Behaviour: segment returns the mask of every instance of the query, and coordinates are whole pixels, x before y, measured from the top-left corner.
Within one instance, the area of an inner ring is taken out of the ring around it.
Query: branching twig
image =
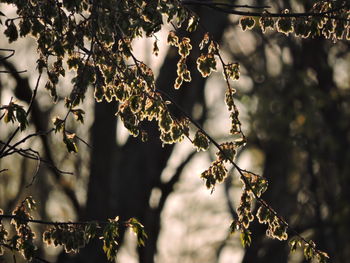
[[[43,131],[38,132],[30,134],[25,137],[11,146],[7,145],[7,147],[9,147],[3,154],[1,157],[4,157],[11,154],[11,149],[17,148],[20,144],[24,143],[29,139],[33,137],[45,135],[47,135],[55,130],[53,128],[48,131],[43,132]]]
[[[266,11],[262,12],[257,12],[243,11],[221,7],[219,6],[224,6],[234,8],[241,8],[244,6],[236,6],[228,4],[222,4],[211,2],[192,0],[181,1],[183,5],[206,6],[207,7],[224,13],[237,15],[242,16],[264,17],[287,18],[311,17],[322,17],[341,20],[349,21],[349,19],[343,18],[336,16],[331,16],[329,15],[345,8],[349,8],[349,5],[343,5],[340,7],[317,13],[315,12],[290,13],[271,13]],[[254,8],[253,6],[249,8]],[[250,7],[245,7],[248,8]]]
[[[16,148],[11,145],[7,146],[13,151],[8,154],[9,155],[15,153],[16,153],[26,158],[37,160],[37,157],[34,150],[30,148],[28,149],[20,149]],[[52,162],[41,157],[40,158],[40,162],[42,162],[46,164],[51,167],[55,171],[61,174],[73,175],[73,173],[71,172],[63,171],[57,168]],[[0,141],[0,144],[5,144],[4,142]]]
[[[17,251],[17,249],[16,248],[9,245],[8,244],[0,243],[0,246],[2,246],[12,251],[13,253],[13,251]],[[46,263],[50,263],[50,262],[44,259],[37,256],[33,256],[34,259],[40,262]],[[14,262],[16,262],[15,260],[15,256],[14,258]]]
[[[289,225],[290,224],[278,214],[263,198],[259,196],[253,188],[251,184],[244,175],[247,171],[239,167],[231,158],[227,156],[227,154],[218,143],[218,142],[209,135],[188,113],[184,110],[165,92],[161,90],[157,89],[157,91],[163,95],[167,99],[187,118],[188,118],[191,123],[205,135],[208,139],[219,151],[225,158],[227,160],[233,165],[240,175],[244,183],[253,194],[255,199],[263,206],[267,209],[285,226],[296,236],[297,236],[305,243],[313,247],[315,246],[309,241],[304,238],[299,232]],[[322,252],[315,248],[315,250],[319,255]]]
[[[207,2],[208,6],[222,6],[232,8],[237,8],[256,9],[267,9],[272,7],[270,6],[262,6],[244,5],[239,5],[222,2]],[[202,5],[203,3],[203,1],[193,0],[183,0],[180,2],[184,5]]]
[[[0,48],[0,51],[10,52],[10,53],[9,55],[4,57],[0,57],[0,61],[2,61],[10,58],[15,54],[15,50],[13,49],[8,49]]]
[[[8,71],[4,70],[6,71],[0,70],[0,73],[13,73],[15,72],[9,71]],[[18,74],[27,72],[27,70],[23,70],[21,71],[16,71],[15,73],[19,73]]]
[[[32,178],[31,182],[27,185],[26,184],[25,188],[29,188],[34,182],[38,174],[40,167],[40,163],[41,165],[40,158],[41,160],[39,152],[35,151],[33,151],[35,154],[37,158],[37,164],[36,169],[32,177]]]
[[[32,108],[33,104],[34,101],[36,96],[40,81],[41,77],[42,74],[40,73],[37,80],[36,85],[33,92],[29,106],[26,112],[26,116],[27,118]],[[0,158],[2,158],[4,154],[6,149],[16,135],[20,129],[20,127],[17,127],[16,129],[9,138],[3,147],[0,151]]]
[[[2,169],[1,168],[0,173],[8,171],[8,169],[4,168],[5,169]]]

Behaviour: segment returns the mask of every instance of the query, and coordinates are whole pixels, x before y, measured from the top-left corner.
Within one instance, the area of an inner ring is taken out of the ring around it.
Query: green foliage
[[[4,32],[5,35],[8,39],[10,43],[16,41],[18,38],[18,31],[16,26],[13,20],[6,20],[5,24],[7,28],[6,29]]]
[[[84,100],[89,87],[93,88],[96,101],[118,101],[117,115],[131,135],[145,141],[148,134],[139,126],[145,121],[154,121],[158,127],[163,145],[182,141],[185,137],[189,138],[191,121],[197,127],[191,144],[199,151],[208,149],[213,141],[207,133],[195,124],[188,114],[177,119],[167,105],[178,106],[164,97],[155,85],[153,71],[133,55],[133,42],[140,37],[155,38],[152,54],[157,55],[159,51],[155,35],[162,27],[164,22],[177,27],[185,26],[187,32],[195,31],[199,23],[199,17],[176,0],[146,1],[142,0],[132,1],[92,1],[86,0],[68,1],[22,1],[8,0],[4,2],[15,6],[18,17],[8,18],[4,24],[4,34],[10,43],[31,34],[36,40],[38,57],[37,66],[39,74],[46,74],[47,80],[45,87],[55,103],[63,93],[58,89],[61,77],[65,77],[67,68],[74,72],[70,87],[65,87],[70,93],[65,99],[66,114],[64,118],[58,116],[53,119],[53,130],[61,135],[68,152],[77,152],[76,135],[67,131],[66,126],[67,120],[73,117],[77,123],[84,123],[85,110],[78,107]],[[252,210],[253,202],[261,203],[256,215],[260,223],[267,224],[267,236],[286,241],[288,224],[260,198],[267,188],[267,180],[261,176],[240,169],[234,162],[236,151],[246,143],[234,98],[236,90],[231,87],[230,81],[238,80],[240,75],[239,63],[225,63],[220,55],[218,43],[212,38],[209,32],[205,32],[199,46],[200,54],[196,59],[197,68],[204,79],[217,69],[217,63],[220,62],[227,85],[225,99],[231,122],[230,134],[234,136],[233,140],[221,144],[213,143],[218,149],[217,158],[201,175],[207,188],[213,191],[217,183],[221,183],[229,174],[226,165],[231,164],[238,170],[243,187],[240,203],[237,208],[238,217],[231,224],[231,232],[240,231],[242,246],[249,246],[252,239],[249,227],[254,218]],[[323,36],[328,39],[336,40],[345,38],[350,39],[349,11],[343,1],[317,1],[312,7],[309,15],[293,16],[289,9],[274,15],[265,10],[260,13],[242,16],[239,23],[243,31],[259,26],[264,33],[270,28],[287,35],[291,33],[304,38]],[[117,253],[119,221],[118,217],[102,224],[97,222],[73,223],[51,223],[52,227],[44,233],[43,238],[48,245],[62,245],[67,252],[76,252],[87,244],[90,239],[98,237],[103,240],[103,249],[108,259],[113,261]],[[28,198],[13,211],[12,223],[16,231],[11,237],[0,221],[0,255],[4,244],[14,250],[22,253],[27,260],[34,259],[37,249],[34,244],[35,235],[29,225],[33,220],[29,213],[35,204],[32,198]],[[170,31],[167,38],[168,45],[176,48],[180,57],[177,66],[177,77],[173,88],[179,89],[184,82],[192,82],[191,73],[187,66],[187,59],[192,51],[191,38],[187,35],[179,35],[174,31]],[[0,110],[5,112],[3,116],[5,123],[18,122],[21,132],[28,126],[27,114],[22,106],[11,101],[8,105],[1,106]],[[328,257],[325,253],[317,250],[314,243],[301,239],[290,242],[292,251],[302,245],[306,259],[316,259],[320,262],[325,262]],[[141,223],[133,218],[125,223],[136,234],[139,245],[145,245],[146,234]],[[6,15],[0,12],[1,17]]]
[[[222,143],[220,146],[220,151],[216,153],[217,157],[219,161],[228,162],[231,160],[234,160],[236,154],[237,144],[234,142],[225,142],[227,143]]]
[[[77,153],[78,151],[78,149],[76,143],[74,141],[75,136],[74,132],[73,134],[67,134],[66,132],[64,133],[63,134],[63,141],[65,144],[68,151],[69,152],[73,152]]]
[[[14,226],[16,231],[15,234],[4,242],[4,244],[8,243],[13,249],[20,252],[26,260],[32,260],[36,253],[37,248],[34,244],[35,235],[31,228],[28,224],[28,220],[31,220],[32,218],[29,213],[30,210],[35,207],[34,204],[35,204],[31,197],[27,197],[13,212],[13,218],[10,224]]]
[[[209,139],[201,132],[203,131],[198,130],[195,135],[195,136],[193,140],[193,145],[196,146],[197,150],[198,151],[202,150],[204,151],[208,149],[209,147]]]
[[[251,196],[248,192],[249,191],[243,191],[243,194],[242,192],[240,203],[237,209],[238,219],[242,226],[245,233],[247,228],[249,228],[249,224],[254,220],[254,217],[251,211],[252,207],[252,200],[253,200]]]
[[[223,72],[225,79],[227,75],[230,79],[234,80],[238,80],[240,75],[240,71],[239,64],[237,63],[229,63],[231,64],[226,64],[224,67],[224,72]]]
[[[248,17],[242,17],[240,20],[240,25],[243,31],[246,31],[248,29],[252,29],[254,27],[255,23],[255,21],[253,17],[246,16]]]
[[[288,18],[279,18],[276,23],[277,29],[278,31],[283,33],[287,35],[292,32],[294,31],[293,25],[294,23],[294,19]],[[289,13],[289,10],[286,10],[282,13],[287,14]]]
[[[298,239],[296,238],[294,238],[289,241],[290,249],[291,252],[295,252],[297,249],[298,248],[302,246],[302,242]]]
[[[145,246],[145,242],[147,238],[147,235],[144,229],[144,227],[136,218],[132,218],[127,221],[127,226],[129,226],[131,230],[137,237],[137,242],[139,246]]]
[[[86,244],[87,238],[83,226],[78,226],[66,224],[57,225],[47,230],[43,233],[43,241],[48,245],[59,246],[63,246],[64,250],[68,253],[72,252],[77,253],[81,247],[82,249]]]
[[[259,22],[259,24],[261,28],[263,33],[265,33],[268,28],[273,29],[274,27],[274,19],[272,17],[268,17],[267,14],[268,13],[262,13],[264,14],[260,17]]]
[[[312,8],[309,11],[309,15],[293,16],[288,9],[282,11],[280,15],[273,15],[265,10],[260,14],[259,23],[262,32],[265,33],[267,29],[272,29],[276,28],[277,31],[288,35],[293,32],[297,36],[305,38],[322,36],[328,39],[335,41],[345,39],[350,40],[349,23],[346,23],[348,16],[348,7],[344,1],[315,1]],[[255,20],[252,16],[243,16],[240,20],[240,25],[243,31],[254,28]],[[325,15],[316,15],[321,13]],[[317,14],[314,16],[311,14]]]
[[[108,260],[112,261],[116,257],[117,253],[118,246],[117,239],[119,235],[118,233],[119,221],[118,223],[119,219],[117,216],[115,219],[111,219],[110,218],[109,223],[107,223],[103,230],[103,234],[101,238],[103,241],[103,251],[104,251],[106,255]]]
[[[4,122],[7,123],[11,122],[13,123],[17,121],[19,125],[21,131],[24,131],[28,125],[27,114],[25,110],[24,111],[23,106],[11,101],[8,105],[3,106],[1,109],[5,110],[4,117]]]
[[[251,232],[248,230],[244,230],[240,235],[240,239],[243,247],[247,247],[250,246],[252,238],[251,240]]]
[[[203,77],[208,77],[211,73],[212,71],[216,71],[216,62],[213,54],[202,54],[197,60],[197,67]]]
[[[73,109],[71,110],[75,117],[77,121],[82,122],[80,123],[84,123],[84,117],[85,111],[81,109]]]
[[[194,32],[196,30],[199,23],[199,18],[196,16],[191,16],[188,21],[187,31],[190,32]]]
[[[4,249],[9,249],[20,252],[26,260],[30,261],[37,258],[37,247],[34,245],[36,236],[29,224],[34,223],[47,225],[48,229],[43,234],[42,239],[46,245],[55,247],[62,246],[66,253],[78,253],[80,249],[86,246],[93,238],[100,238],[103,242],[103,249],[107,257],[112,262],[115,258],[117,253],[118,245],[117,241],[119,234],[118,230],[120,222],[118,217],[110,219],[106,222],[49,222],[38,220],[34,220],[30,214],[31,210],[35,209],[36,205],[32,197],[28,196],[15,209],[11,215],[3,215],[3,211],[0,209],[0,255],[4,254]],[[138,245],[144,247],[147,237],[143,226],[136,218],[131,218],[124,223],[125,226],[130,228],[137,237]],[[14,228],[14,231],[8,231],[2,223],[2,220],[11,218],[11,224]]]
[[[224,164],[224,161],[219,160],[215,160],[210,166],[209,168],[202,173],[200,177],[204,180],[205,180],[205,184],[208,189],[211,189],[212,192],[215,188],[216,183],[221,183],[227,177],[228,173],[227,169]]]

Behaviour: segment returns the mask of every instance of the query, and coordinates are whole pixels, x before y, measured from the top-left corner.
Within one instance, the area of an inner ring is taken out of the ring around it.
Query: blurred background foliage
[[[304,262],[301,252],[289,253],[288,244],[267,238],[265,226],[257,223],[252,226],[253,237],[251,247],[242,250],[237,235],[229,236],[229,222],[237,204],[241,186],[234,171],[228,180],[210,195],[198,177],[214,157],[214,152],[194,154],[186,142],[173,146],[161,146],[157,127],[151,124],[145,125],[150,139],[144,143],[126,134],[115,114],[117,107],[115,103],[95,103],[90,95],[83,103],[87,118],[84,125],[76,127],[71,123],[70,129],[86,140],[90,146],[79,141],[79,154],[68,154],[59,139],[52,135],[28,142],[29,146],[39,151],[44,158],[55,163],[57,167],[74,175],[60,173],[50,166],[41,166],[33,184],[26,189],[36,168],[36,161],[14,156],[0,160],[0,168],[12,167],[0,175],[0,205],[6,213],[10,213],[19,201],[30,193],[38,203],[37,216],[45,220],[101,220],[119,215],[122,220],[135,216],[143,223],[149,237],[145,247],[137,248],[135,238],[121,231],[120,243],[121,247],[117,262],[279,262]],[[248,142],[236,159],[242,167],[260,173],[269,180],[269,188],[263,197],[296,229],[306,237],[313,239],[321,250],[327,251],[333,262],[346,262],[350,255],[350,128],[350,60],[349,43],[345,41],[332,42],[323,38],[303,39],[269,30],[264,35],[258,27],[244,32],[237,26],[238,18],[196,6],[203,25],[219,41],[227,59],[241,64],[241,79],[235,83],[237,101]],[[157,87],[164,90],[212,134],[219,142],[224,141],[230,125],[223,109],[225,88],[220,71],[205,80],[195,70],[199,50],[192,50],[188,65],[193,74],[191,83],[185,85],[178,91],[172,90],[176,75],[177,51],[170,47],[167,51],[164,44],[160,56],[156,60],[150,55],[152,43],[139,40],[139,56],[157,69]],[[33,45],[29,40],[9,45],[1,36],[1,47],[15,48],[17,54],[13,59],[0,62],[2,69],[28,69],[28,74],[1,74],[0,85],[1,104],[11,96],[22,102],[29,102],[28,90],[35,84],[36,72],[29,66],[35,64]],[[48,130],[52,118],[63,109],[63,98],[53,105],[46,91],[39,91],[38,103],[34,105],[30,130]],[[42,254],[52,262],[105,262],[105,257],[98,240],[76,255],[67,255],[56,249],[40,246]],[[281,0],[270,3],[277,11],[288,7],[297,11],[307,9],[307,2],[295,0]],[[12,128],[1,123],[0,139],[4,142]],[[195,32],[191,36],[193,46],[198,45],[203,33]],[[9,262],[10,257],[0,257],[0,262]],[[37,226],[36,232],[39,236],[45,230]],[[256,0],[253,4],[264,5],[266,1]],[[60,89],[71,84],[62,82]]]

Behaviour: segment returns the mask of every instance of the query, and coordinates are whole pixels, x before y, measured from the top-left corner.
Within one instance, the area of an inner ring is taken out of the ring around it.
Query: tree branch
[[[39,85],[41,77],[42,74],[40,73],[37,79],[36,85],[33,92],[30,102],[29,106],[26,112],[26,116],[27,118],[32,108],[35,98],[37,94],[37,92]],[[0,151],[0,157],[1,159],[4,155],[6,149],[18,132],[19,132],[20,128],[21,127],[17,127],[16,129],[9,138],[3,147]]]
[[[341,20],[349,21],[350,19],[347,19],[336,16],[328,16],[331,14],[346,8],[349,8],[350,5],[345,4],[340,7],[328,10],[328,11],[318,13],[314,12],[290,13],[271,13],[265,10],[262,12],[258,12],[242,11],[234,9],[236,8],[249,8],[254,9],[263,8],[267,8],[269,7],[255,6],[250,6],[244,5],[242,6],[227,4],[210,2],[194,0],[185,0],[181,2],[183,5],[194,6],[204,6],[224,13],[237,15],[241,16],[264,17],[287,18],[311,17],[322,17]],[[231,8],[223,8],[225,7],[229,7]],[[219,7],[223,5],[224,7]]]

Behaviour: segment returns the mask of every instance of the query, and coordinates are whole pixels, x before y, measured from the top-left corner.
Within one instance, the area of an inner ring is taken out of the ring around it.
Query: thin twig
[[[0,51],[11,52],[8,56],[2,57],[0,57],[0,61],[5,60],[10,58],[15,54],[15,50],[13,49],[8,49],[0,48]]]
[[[85,140],[78,136],[73,132],[66,130],[67,133],[71,134],[75,134],[75,138],[76,138],[91,149],[93,149],[93,147]]]
[[[28,108],[26,112],[26,116],[27,118],[31,110],[36,96],[40,81],[42,73],[40,73],[37,80],[36,85],[34,89],[30,103]],[[0,151],[0,158],[2,158],[4,154],[6,149],[16,135],[20,129],[20,127],[17,127],[16,129],[9,138],[6,143]]]
[[[28,149],[20,149],[16,148],[11,145],[8,146],[12,151],[7,154],[8,155],[14,154],[15,153],[19,154],[24,157],[27,158],[35,160],[37,160],[37,158],[34,152],[37,152],[30,148]],[[50,161],[40,157],[40,161],[51,167],[53,170],[61,174],[73,175],[73,173],[71,172],[63,171],[59,169]],[[0,141],[0,144],[5,144],[4,142]]]
[[[24,218],[16,215],[4,214],[0,214],[0,221],[3,219],[11,219],[23,221],[29,223],[39,224],[44,225],[54,226],[71,225],[83,225],[96,224],[96,223],[101,226],[106,225],[110,223],[110,221],[88,220],[90,221],[73,221],[75,222],[67,221],[51,221],[41,220],[29,218]],[[123,224],[128,225],[129,225],[129,221],[124,221]]]
[[[16,72],[10,71],[4,70],[6,71],[0,70],[0,73],[18,73],[18,74],[27,72],[27,70],[17,71]]]
[[[18,249],[9,245],[4,243],[0,243],[0,246],[2,246],[12,251],[12,252],[17,251],[18,253]],[[37,256],[33,256],[34,259],[41,262],[46,263],[50,263],[50,262],[44,259]],[[15,263],[16,262],[15,260],[15,256],[13,253],[13,258]]]
[[[62,222],[56,221],[57,222],[52,221],[38,220],[29,218],[25,218],[14,215],[5,214],[1,214],[0,216],[0,220],[3,219],[12,219],[24,221],[30,223],[34,223],[38,224],[55,226],[66,225],[87,225],[92,223],[96,223],[97,221],[84,221],[66,222],[67,221]],[[99,224],[104,225],[110,223],[107,221],[98,221]]]
[[[314,12],[291,13],[279,13],[261,12],[239,11],[241,10],[230,9],[219,7],[220,4],[215,3],[211,2],[191,0],[186,1],[182,1],[182,5],[186,5],[205,6],[212,9],[225,13],[243,16],[264,17],[288,18],[311,17],[322,17],[341,20],[350,21],[347,19],[335,16],[329,16],[329,15],[345,8],[349,7],[349,5],[344,5],[338,8],[330,9],[330,10],[318,13]]]
[[[41,162],[40,159],[41,159],[40,156],[39,152],[34,151],[32,151],[36,153],[35,154],[37,158],[37,164],[36,169],[32,177],[32,178],[31,182],[27,185],[26,184],[25,188],[28,188],[33,185],[34,182],[38,174],[40,167]]]
[[[4,168],[5,169],[2,169],[1,168],[0,173],[8,171],[8,169]]]
[[[299,232],[289,225],[290,224],[278,214],[266,201],[257,194],[250,183],[247,179],[244,174],[244,173],[248,171],[242,169],[233,161],[216,141],[216,140],[211,137],[188,113],[184,110],[165,92],[161,90],[157,89],[158,93],[159,92],[169,100],[186,118],[188,118],[191,123],[205,135],[208,139],[219,151],[225,158],[227,160],[233,165],[240,175],[244,183],[253,194],[255,199],[263,206],[269,210],[275,217],[295,235],[299,237],[302,241],[314,248],[319,255],[322,252],[315,248],[313,244],[300,235]]]
[[[45,135],[47,135],[55,130],[54,128],[53,128],[48,131],[42,132],[42,131],[30,134],[25,137],[10,147],[8,144],[9,149],[4,152],[2,157],[9,155],[10,150],[14,148],[17,148],[20,144],[24,143],[29,139],[33,137]]]
[[[239,8],[256,9],[267,9],[272,7],[270,6],[263,6],[245,5],[239,5],[222,2],[210,2],[206,4],[209,4],[215,6],[223,6],[233,8]],[[187,0],[183,0],[180,2],[184,5],[199,5],[203,4],[203,1]]]

